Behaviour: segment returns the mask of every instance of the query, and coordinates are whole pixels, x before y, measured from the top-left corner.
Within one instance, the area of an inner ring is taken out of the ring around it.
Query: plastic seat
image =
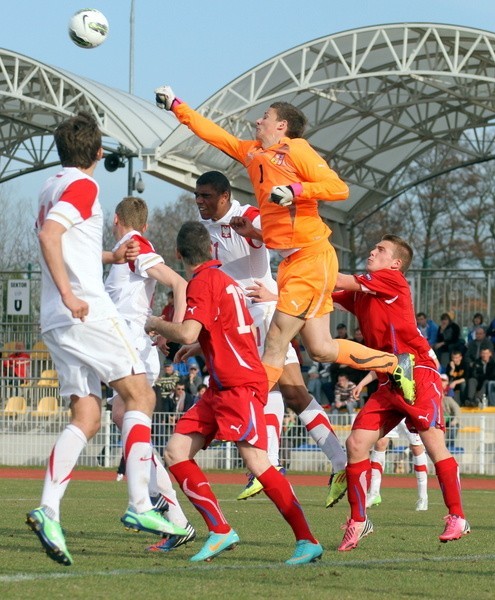
[[[13,396],[8,399],[4,409],[1,412],[3,419],[5,425],[6,420],[11,419],[14,424],[23,420],[27,413],[27,403],[25,398],[20,396]]]
[[[57,371],[53,369],[46,369],[41,372],[40,378],[36,384],[39,387],[58,387],[59,384]]]
[[[10,354],[19,352],[23,352],[25,350],[25,346],[24,342],[20,341],[16,341],[12,340],[13,341],[8,341],[4,343],[1,350],[2,354],[2,358],[7,358]]]
[[[60,412],[58,401],[57,397],[51,396],[43,396],[39,401],[36,409],[30,414],[36,419],[44,418],[48,419],[59,416]]]

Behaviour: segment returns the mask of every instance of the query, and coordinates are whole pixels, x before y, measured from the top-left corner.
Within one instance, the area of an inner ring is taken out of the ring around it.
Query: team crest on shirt
[[[285,156],[287,156],[283,153],[276,153],[270,162],[279,166],[283,165],[285,161]]]
[[[221,237],[224,238],[231,238],[231,227],[228,225],[222,225],[221,228]]]

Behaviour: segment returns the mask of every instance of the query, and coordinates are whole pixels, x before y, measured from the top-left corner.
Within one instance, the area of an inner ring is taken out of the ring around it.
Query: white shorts
[[[125,320],[130,332],[140,359],[144,365],[146,372],[148,382],[152,387],[155,383],[160,373],[160,361],[157,347],[153,345],[152,339],[146,333],[142,325]],[[118,393],[114,392],[112,397],[107,400],[107,403],[111,405],[116,394]]]
[[[407,437],[408,443],[409,445],[418,446],[423,444],[420,437],[417,433],[413,433],[408,430],[404,419],[393,429],[388,433],[386,437],[390,439],[398,439],[402,435],[403,437]]]
[[[256,341],[260,358],[263,354],[265,341],[269,326],[276,308],[276,302],[267,302],[265,303],[254,303],[249,306],[249,311],[253,319],[256,330]],[[290,343],[286,355],[285,364],[299,363],[296,351]]]
[[[107,384],[132,374],[145,373],[145,367],[140,358],[125,322],[120,316],[99,321],[91,321],[69,326],[51,329],[43,334],[43,338],[53,359],[60,383],[60,395],[65,396],[75,395],[81,397],[85,397],[91,394],[101,397],[101,382]]]

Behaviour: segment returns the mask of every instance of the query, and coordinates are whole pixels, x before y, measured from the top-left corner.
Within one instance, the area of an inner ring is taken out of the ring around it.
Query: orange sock
[[[335,362],[363,370],[373,370],[378,372],[393,373],[397,365],[398,359],[394,354],[387,353],[369,348],[361,344],[348,340],[336,339],[339,347],[338,356]]]
[[[276,385],[283,372],[283,368],[277,367],[267,364],[263,362],[263,366],[266,372],[269,384],[269,392]]]

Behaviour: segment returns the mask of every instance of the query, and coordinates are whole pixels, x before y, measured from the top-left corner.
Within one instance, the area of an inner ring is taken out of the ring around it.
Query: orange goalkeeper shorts
[[[306,319],[321,317],[333,310],[333,303],[331,295],[335,287],[338,270],[338,261],[334,247],[326,240],[325,240],[315,245],[303,248],[284,259],[279,265],[277,279],[279,298],[277,304],[277,310],[284,313]]]

